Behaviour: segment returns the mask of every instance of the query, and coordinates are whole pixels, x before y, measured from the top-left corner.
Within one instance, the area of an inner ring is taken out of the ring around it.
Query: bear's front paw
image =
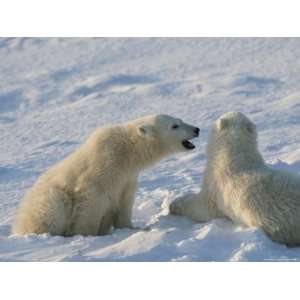
[[[183,207],[184,199],[182,198],[178,198],[176,199],[170,204],[169,209],[170,214],[178,215],[182,215],[183,213]]]

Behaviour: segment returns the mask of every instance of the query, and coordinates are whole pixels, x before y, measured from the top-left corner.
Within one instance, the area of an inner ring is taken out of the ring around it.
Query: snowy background
[[[235,110],[243,112],[258,125],[259,147],[267,163],[277,168],[286,168],[300,173],[300,39],[274,38],[190,38],[112,38],[108,39],[2,38],[0,44],[0,261],[239,261],[300,260],[300,248],[290,248],[274,243],[259,229],[242,227],[221,219],[198,225],[182,217],[168,215],[167,205],[175,198],[185,193],[199,190],[206,161],[205,148],[209,129],[213,121],[224,112]],[[46,234],[18,237],[10,235],[10,228],[19,202],[40,174],[53,164],[63,158],[82,143],[93,129],[99,126],[118,123],[152,113],[165,113],[176,116],[201,128],[200,138],[194,140],[197,148],[192,152],[170,157],[141,175],[134,208],[134,224],[142,226],[151,225],[152,231],[116,230],[110,235],[99,237],[52,237]]]

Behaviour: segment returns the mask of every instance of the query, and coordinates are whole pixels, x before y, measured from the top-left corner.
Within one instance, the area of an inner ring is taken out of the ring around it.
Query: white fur
[[[82,146],[62,161],[52,167],[41,176],[33,187],[27,194],[18,211],[12,233],[21,235],[31,233],[49,233],[55,235],[64,235],[68,236],[76,234],[89,235],[99,235],[106,234],[113,225],[115,228],[132,227],[131,220],[132,209],[138,176],[140,171],[172,153],[185,150],[182,144],[182,140],[195,137],[194,127],[184,123],[180,120],[166,115],[156,115],[145,117],[128,123],[106,128],[97,129]],[[172,124],[179,124],[178,129],[172,130]]]
[[[212,129],[207,148],[207,155],[208,161],[200,194],[191,194],[175,200],[170,207],[170,213],[185,215],[193,220],[203,222],[219,217],[227,217],[237,223],[261,228],[275,241],[292,246],[300,245],[300,176],[290,172],[272,169],[267,166],[257,148],[257,137],[255,125],[245,116],[241,113],[231,112],[220,117],[215,123]]]

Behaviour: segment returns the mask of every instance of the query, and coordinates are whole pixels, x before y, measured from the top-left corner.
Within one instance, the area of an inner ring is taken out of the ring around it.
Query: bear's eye
[[[172,124],[172,129],[176,129],[180,126],[176,124],[175,124],[173,126]]]
[[[252,126],[250,125],[246,125],[246,129],[249,133],[253,133],[253,131],[254,131]]]

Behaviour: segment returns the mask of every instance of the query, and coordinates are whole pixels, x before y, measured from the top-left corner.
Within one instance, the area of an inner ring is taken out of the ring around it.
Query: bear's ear
[[[222,118],[218,120],[217,125],[217,129],[220,131],[227,127],[228,127],[229,123],[229,120],[224,118],[223,120]]]
[[[143,125],[138,126],[137,131],[138,135],[142,137],[151,137],[153,133],[152,126],[147,124],[143,124]]]

